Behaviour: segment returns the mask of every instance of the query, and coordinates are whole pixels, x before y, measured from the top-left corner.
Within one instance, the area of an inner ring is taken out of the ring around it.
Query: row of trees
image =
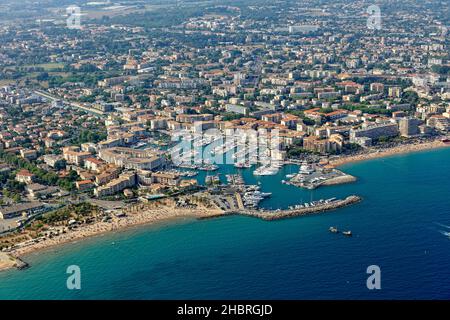
[[[67,206],[62,208],[45,214],[41,216],[38,220],[45,224],[52,224],[60,222],[69,220],[71,218],[79,219],[79,218],[91,216],[92,212],[96,210],[96,207],[89,203],[84,202],[77,204],[71,204]]]

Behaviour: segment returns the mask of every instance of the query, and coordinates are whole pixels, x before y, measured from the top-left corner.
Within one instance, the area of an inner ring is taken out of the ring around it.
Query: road
[[[74,108],[80,109],[87,112],[92,113],[99,116],[103,116],[106,114],[105,113],[99,110],[94,109],[83,106],[80,104],[64,100],[57,97],[55,97],[46,92],[41,91],[39,90],[35,90],[34,93],[49,100],[54,101],[60,100],[61,101],[66,105],[70,106]]]

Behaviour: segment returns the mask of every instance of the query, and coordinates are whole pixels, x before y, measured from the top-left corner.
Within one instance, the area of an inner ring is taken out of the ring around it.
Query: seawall
[[[344,199],[334,201],[330,203],[319,204],[315,206],[296,209],[282,210],[272,210],[268,211],[252,210],[240,210],[232,213],[237,214],[254,217],[269,221],[284,219],[293,217],[311,215],[333,210],[355,204],[361,201],[362,199],[360,196],[352,195]]]

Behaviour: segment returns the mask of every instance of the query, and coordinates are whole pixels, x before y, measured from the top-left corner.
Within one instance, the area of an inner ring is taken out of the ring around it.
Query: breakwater
[[[344,168],[351,174],[362,178],[356,184],[317,189],[311,198],[309,191],[281,184],[286,175],[297,172],[297,168],[286,166],[276,176],[254,177],[249,169],[241,169],[247,184],[256,184],[260,181],[263,192],[273,192],[272,198],[263,201],[264,207],[285,208],[313,199],[336,197],[341,200],[352,194],[362,196],[362,202],[332,211],[285,221],[267,221],[259,219],[242,219],[238,216],[149,227],[133,228],[65,246],[57,250],[46,250],[23,257],[33,266],[25,272],[16,271],[0,272],[0,299],[77,299],[209,299],[348,299],[448,299],[450,290],[448,273],[442,271],[450,268],[449,237],[440,231],[448,232],[450,200],[447,189],[441,187],[450,180],[450,156],[450,147],[439,150],[393,157],[386,161],[378,160],[358,163]],[[365,266],[378,264],[389,278],[378,292],[367,290]],[[68,290],[61,279],[67,267],[75,263],[82,267],[82,288],[90,290]],[[356,236],[353,240],[327,232],[330,226],[337,226],[344,230],[352,230]],[[426,188],[410,181],[424,181],[429,183]],[[234,174],[234,167],[230,166],[223,174]],[[121,290],[105,290],[121,283]],[[409,168],[407,170],[392,170],[393,166]],[[386,183],[386,171],[390,172],[389,183]],[[99,272],[99,265],[109,267]],[[410,279],[417,279],[412,286]],[[422,170],[425,162],[428,170]]]
[[[9,254],[5,252],[0,252],[0,271],[3,270],[15,267],[16,268],[20,270],[25,269],[29,267],[28,263],[25,262],[18,257]]]
[[[232,212],[236,214],[244,215],[258,218],[269,221],[276,220],[284,219],[293,217],[310,215],[333,210],[355,204],[361,201],[362,199],[360,196],[352,195],[346,198],[333,201],[328,203],[318,204],[314,206],[305,207],[293,209],[283,210],[263,210],[246,209]]]

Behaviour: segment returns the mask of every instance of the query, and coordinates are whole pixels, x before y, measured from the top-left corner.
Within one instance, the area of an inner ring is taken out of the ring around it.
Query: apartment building
[[[94,194],[98,197],[108,196],[119,192],[127,188],[130,188],[135,186],[137,182],[136,173],[134,172],[125,172],[115,179],[111,181],[105,185],[99,187],[94,190]]]
[[[419,129],[419,125],[421,122],[419,119],[411,117],[404,117],[406,118],[401,118],[399,121],[399,127],[400,135],[404,137],[409,137],[417,135],[420,133]]]
[[[138,150],[130,148],[116,147],[117,148],[104,149],[100,150],[98,156],[105,161],[111,164],[128,169],[145,170],[152,170],[156,169],[164,164],[164,159],[161,154],[158,154],[152,151],[146,150]]]
[[[376,139],[382,137],[382,136],[387,137],[391,137],[399,135],[399,129],[397,123],[387,123],[383,124],[367,125],[360,129],[350,129],[350,142],[356,142],[356,138],[360,137],[364,137],[372,139]]]
[[[92,154],[89,152],[82,151],[64,150],[63,152],[63,156],[65,160],[66,160],[68,164],[74,164],[78,166],[82,166],[84,162],[87,158],[92,157]]]

